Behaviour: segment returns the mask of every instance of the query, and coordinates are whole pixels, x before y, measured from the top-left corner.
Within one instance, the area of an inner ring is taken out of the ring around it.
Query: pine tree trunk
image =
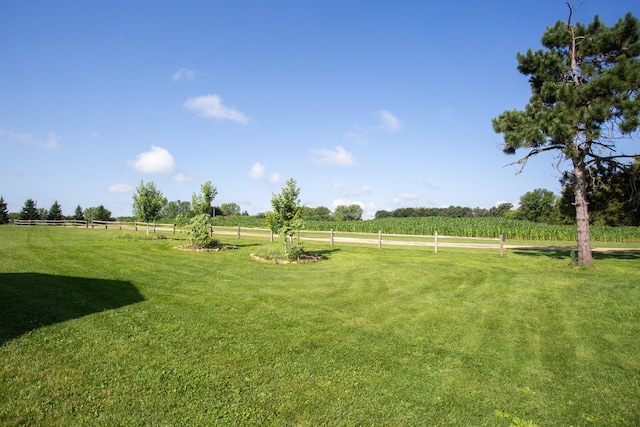
[[[593,263],[592,258],[589,217],[588,210],[588,204],[586,192],[586,173],[584,163],[580,160],[574,158],[574,172],[576,180],[574,187],[576,215],[577,233],[578,266],[591,267]]]

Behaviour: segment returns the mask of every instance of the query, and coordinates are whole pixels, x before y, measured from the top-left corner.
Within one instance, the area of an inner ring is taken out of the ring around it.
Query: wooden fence
[[[502,258],[504,254],[504,236],[493,238],[477,238],[453,236],[441,236],[437,232],[433,235],[416,235],[372,233],[337,232],[333,230],[325,231],[302,230],[296,233],[295,238],[305,241],[311,241],[328,242],[332,248],[338,243],[349,243],[373,245],[377,245],[379,249],[384,245],[395,246],[421,246],[432,247],[437,254],[439,247],[456,247],[486,249],[498,249]],[[25,221],[15,220],[16,225],[71,226],[76,227],[144,231],[155,233],[160,232],[183,233],[184,229],[179,227],[175,224],[161,224],[141,222],[107,221],[101,221],[95,220],[90,222],[69,220],[52,221],[48,220],[37,220]],[[210,225],[210,235],[232,235],[240,239],[244,236],[251,237],[269,238],[272,243],[274,239],[274,234],[270,229],[264,228],[225,226],[216,226]]]

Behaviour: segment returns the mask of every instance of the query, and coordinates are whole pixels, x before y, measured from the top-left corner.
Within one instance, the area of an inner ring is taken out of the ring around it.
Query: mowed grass
[[[326,256],[318,263],[281,265],[257,262],[248,256],[267,241],[221,237],[224,242],[239,245],[237,250],[213,253],[195,253],[176,250],[180,241],[147,239],[144,233],[83,229],[0,226],[0,425],[451,425],[498,426],[521,425],[588,425],[627,426],[640,424],[640,254],[595,253],[595,267],[586,271],[571,268],[568,252],[508,251],[503,259],[493,250],[419,248],[304,245]]]

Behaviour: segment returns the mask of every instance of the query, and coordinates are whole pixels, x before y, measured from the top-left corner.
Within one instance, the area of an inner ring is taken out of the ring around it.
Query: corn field
[[[439,235],[467,237],[495,238],[504,233],[506,240],[572,241],[576,241],[576,225],[554,225],[492,217],[469,218],[425,217],[415,218],[385,218],[372,220],[354,221],[305,221],[305,230],[327,231],[332,229],[336,231],[360,233],[376,233],[380,232],[387,234],[434,235],[437,231]],[[591,230],[592,240],[603,242],[629,243],[640,242],[640,227],[620,227],[598,226],[592,225]],[[223,219],[217,219],[217,225],[240,225],[244,227],[266,227],[263,219],[252,217],[235,217]]]

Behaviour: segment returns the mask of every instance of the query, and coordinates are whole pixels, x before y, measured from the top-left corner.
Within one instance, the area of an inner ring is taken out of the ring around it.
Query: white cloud
[[[389,132],[397,132],[402,128],[402,124],[400,120],[393,114],[387,110],[382,110],[377,113],[379,117],[381,122],[379,127]]]
[[[270,184],[284,184],[286,180],[281,174],[277,173],[272,173],[274,174],[270,174],[266,181]]]
[[[133,192],[133,187],[127,184],[123,183],[118,183],[112,185],[108,187],[108,193],[129,193]]]
[[[313,148],[310,153],[316,158],[312,161],[319,165],[328,165],[351,166],[355,164],[355,160],[352,154],[348,152],[341,146],[337,146],[335,150],[323,149],[318,150]]]
[[[175,81],[185,80],[189,81],[193,81],[195,77],[195,71],[184,68],[181,68],[175,72],[172,76],[172,80]]]
[[[428,186],[433,189],[438,189],[439,187],[439,183],[433,180],[429,179],[428,179],[425,181],[427,185]]]
[[[172,180],[178,182],[186,182],[190,181],[190,178],[188,176],[181,172],[177,172],[172,176]]]
[[[237,122],[243,124],[249,123],[249,118],[238,110],[223,105],[222,100],[218,95],[207,95],[203,96],[190,98],[184,103],[186,109],[196,112],[199,117],[209,118],[217,120],[228,120]]]
[[[150,151],[139,154],[134,162],[131,163],[132,168],[143,173],[157,173],[167,175],[172,175],[175,171],[175,162],[173,157],[166,149],[156,146],[152,146]]]
[[[264,174],[266,170],[265,166],[258,162],[254,164],[253,164],[250,171],[248,173],[251,178],[256,179],[260,179]]]
[[[397,196],[393,199],[393,203],[394,205],[398,205],[402,203],[403,202],[417,200],[418,198],[417,194],[413,193],[414,194],[408,194],[404,193],[406,194],[401,194]]]
[[[0,138],[5,137],[13,141],[14,141],[29,145],[34,145],[42,148],[49,149],[54,149],[59,147],[58,141],[60,140],[60,137],[52,132],[49,132],[46,139],[40,139],[35,137],[29,133],[18,133],[10,130],[4,129],[0,129]]]

